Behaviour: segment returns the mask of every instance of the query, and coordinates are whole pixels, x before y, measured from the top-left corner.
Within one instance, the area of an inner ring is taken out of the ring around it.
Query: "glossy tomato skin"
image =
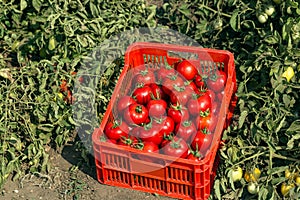
[[[141,131],[139,134],[139,137],[142,141],[147,142],[152,142],[157,145],[160,145],[163,139],[163,135],[160,130],[160,127],[156,125],[151,124],[147,124]]]
[[[158,117],[165,116],[166,114],[167,105],[166,101],[165,101],[161,99],[153,99],[148,102],[147,107],[149,114],[150,117]]]
[[[217,99],[220,104],[222,102],[225,91],[223,90],[217,94]]]
[[[176,104],[178,103],[183,106],[185,106],[189,100],[190,99],[192,98],[193,90],[189,87],[184,87],[184,86],[177,88],[177,86],[175,86],[175,87],[170,95],[170,100],[172,104]],[[176,88],[178,89],[175,89]]]
[[[117,105],[117,109],[119,113],[124,113],[122,112],[132,104],[136,103],[136,101],[131,96],[125,95],[126,96],[122,96],[119,100]]]
[[[137,85],[138,84],[144,84],[145,86],[149,86],[150,84],[155,83],[156,80],[155,75],[152,69],[148,68],[146,68],[138,72],[135,76],[133,80],[133,84]]]
[[[203,80],[201,75],[197,74],[196,73],[194,80],[195,85],[199,88],[204,88],[205,86],[205,81]]]
[[[211,132],[213,132],[216,126],[217,122],[217,116],[210,114],[206,116],[198,116],[195,120],[197,121],[194,123],[198,122],[198,130],[201,130],[206,129],[210,131]]]
[[[168,113],[167,113],[169,117],[170,117],[174,120],[175,124],[177,124],[181,122],[182,121],[188,120],[189,118],[189,111],[184,107],[173,105],[172,104],[168,110]]]
[[[206,152],[210,147],[212,141],[213,135],[212,133],[206,133],[202,131],[198,131],[191,144],[192,149],[196,151],[200,151],[201,155],[203,155],[204,156]]]
[[[212,101],[209,95],[208,94],[204,94],[201,96],[197,98],[199,99],[197,99],[200,112],[210,112],[212,108]]]
[[[208,95],[210,98],[212,103],[213,102],[216,100],[216,95],[214,91],[210,89],[206,89],[205,94],[203,95]]]
[[[184,60],[178,64],[176,69],[178,69],[176,70],[186,78],[184,79],[190,80],[194,79],[194,78],[198,73],[197,69],[192,63],[187,60]]]
[[[224,90],[227,79],[227,76],[225,72],[223,71],[218,71],[218,72],[207,80],[207,87],[212,90],[216,93],[221,92],[223,90]]]
[[[175,122],[174,121],[171,117],[167,116],[166,116],[156,119],[153,121],[154,125],[158,126],[160,129],[161,134],[165,137],[165,136],[169,136],[174,130],[175,126]]]
[[[187,142],[189,143],[191,139],[192,138],[196,135],[197,131],[197,129],[193,122],[189,120],[185,121],[184,121],[181,123],[176,125],[175,131],[176,135],[176,136],[181,138]]]
[[[151,88],[154,99],[162,99],[166,100],[168,98],[167,96],[159,85],[155,83],[151,83],[153,84],[150,84],[150,88]]]
[[[108,122],[105,128],[105,135],[109,138],[107,139],[114,140],[118,140],[123,136],[128,136],[129,130],[129,128],[127,124],[123,121],[116,120],[113,122]]]
[[[172,140],[166,144],[165,145],[162,149],[161,148],[163,154],[176,157],[179,158],[186,158],[188,155],[188,146],[186,142],[182,139],[177,137],[174,137],[173,140]]]
[[[156,72],[156,76],[158,81],[161,81],[167,77],[168,77],[172,76],[176,74],[176,70],[172,67],[167,64],[166,65],[162,65]]]
[[[187,104],[188,110],[191,116],[198,116],[200,113],[200,108],[199,103],[197,98],[191,98],[188,102]]]
[[[128,111],[126,110],[123,115],[124,116],[124,120],[130,125],[135,124],[139,125],[145,123],[148,119],[148,111],[146,107],[140,104],[132,104],[131,106],[130,104]]]
[[[140,104],[146,105],[151,99],[152,91],[150,87],[148,86],[138,86],[134,91],[132,94],[133,98],[137,100],[135,101]]]
[[[151,142],[143,142],[142,147],[140,150],[143,152],[148,153],[157,153],[159,152],[159,148],[155,143]],[[143,160],[149,162],[156,162],[154,163],[158,162],[158,159],[154,157],[154,155],[150,157],[151,156],[147,156],[142,154],[137,157],[141,160]]]
[[[179,74],[175,74],[177,75],[169,76],[165,77],[162,82],[162,89],[164,92],[166,94],[170,96],[173,91],[174,86],[180,87],[184,86],[184,81],[180,75]]]

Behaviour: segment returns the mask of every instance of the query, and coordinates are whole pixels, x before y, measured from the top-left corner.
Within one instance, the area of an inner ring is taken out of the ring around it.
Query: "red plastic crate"
[[[210,192],[216,172],[219,160],[217,154],[221,138],[223,131],[230,123],[233,111],[237,101],[235,94],[237,87],[233,53],[223,50],[217,50],[204,48],[154,43],[143,43],[135,43],[129,46],[125,54],[125,65],[112,96],[106,112],[99,128],[96,128],[92,136],[97,176],[99,183],[132,189],[161,195],[179,199],[190,199],[205,200],[210,196]],[[151,62],[153,67],[159,67],[159,63],[168,62],[170,65],[179,60],[182,57],[187,58],[197,65],[202,72],[208,74],[214,69],[223,70],[227,73],[227,81],[216,128],[214,132],[214,138],[210,149],[206,154],[200,163],[180,158],[176,160],[172,157],[160,154],[142,153],[147,157],[161,160],[160,164],[143,161],[136,158],[136,155],[141,153],[140,151],[132,148],[114,145],[100,141],[100,137],[103,133],[104,128],[109,121],[113,119],[113,115],[115,110],[113,105],[128,91],[131,79],[129,69],[131,73],[135,67]]]

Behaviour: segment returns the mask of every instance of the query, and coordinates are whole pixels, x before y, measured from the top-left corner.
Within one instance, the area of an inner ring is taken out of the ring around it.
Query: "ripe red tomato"
[[[198,131],[191,144],[192,149],[196,151],[200,151],[200,153],[204,156],[206,152],[210,147],[212,141],[213,135],[212,133],[201,130],[199,131]]]
[[[149,84],[155,83],[156,79],[155,80],[155,75],[152,69],[146,68],[145,69],[140,71],[134,76],[133,80],[133,84],[135,87],[138,83],[138,85],[142,84],[146,86],[151,85]]]
[[[193,122],[189,120],[185,121],[184,121],[179,124],[176,125],[175,130],[176,136],[181,138],[185,140],[188,144],[189,143],[191,138],[193,138],[196,134],[197,130]]]
[[[196,82],[191,81],[187,81],[183,84],[188,88],[190,88],[193,92],[197,92],[198,88],[195,83]]]
[[[128,136],[126,137],[121,137],[117,142],[117,144],[123,146],[127,146],[131,147],[135,146],[135,144],[139,143],[139,141],[136,137],[132,136]]]
[[[161,99],[157,99],[159,100],[153,99],[155,100],[150,100],[147,105],[147,107],[149,114],[150,117],[158,117],[165,116],[166,114],[167,105],[166,101],[165,101]]]
[[[170,133],[169,135],[165,135],[162,142],[161,141],[160,147],[162,148],[167,144],[172,141],[175,136],[174,133]]]
[[[184,107],[179,104],[175,105],[170,105],[169,110],[168,108],[168,113],[167,113],[169,117],[170,117],[174,120],[175,124],[177,124],[181,122],[181,121],[185,121],[189,119],[189,113],[186,107]]]
[[[160,81],[161,81],[167,77],[170,77],[176,74],[176,70],[171,66],[167,64],[165,65],[160,66],[160,67],[156,72],[157,80]]]
[[[170,95],[172,92],[175,85],[179,87],[184,86],[184,82],[180,75],[179,74],[175,74],[177,75],[167,76],[167,77],[163,79],[162,84],[162,90],[166,93],[164,94]]]
[[[203,80],[201,75],[197,74],[196,73],[194,80],[195,85],[199,88],[201,88],[199,89],[205,88],[206,85],[204,80]]]
[[[201,130],[206,129],[212,132],[215,129],[217,121],[217,117],[214,115],[210,114],[206,116],[200,116],[196,118],[196,121],[198,121],[198,130]]]
[[[214,102],[215,100],[216,95],[215,92],[210,89],[206,89],[206,92],[205,90],[204,95],[206,95],[210,96],[211,102]],[[203,93],[200,94],[203,95]]]
[[[123,111],[127,108],[132,104],[136,103],[136,101],[130,96],[124,95],[126,96],[122,96],[119,100],[117,104],[117,109],[120,114],[124,112]]]
[[[176,69],[177,69],[178,72],[184,76],[187,80],[191,80],[194,79],[194,78],[198,73],[197,69],[192,63],[187,60],[184,60],[178,64]]]
[[[159,148],[158,147],[155,143],[151,142],[145,142],[141,143],[141,145],[136,145],[141,147],[136,148],[138,149],[142,151],[142,152],[149,153],[157,153],[159,152]],[[141,161],[142,160],[149,162],[158,162],[158,159],[154,157],[156,156],[154,155],[150,156],[152,157],[146,155],[140,154],[139,153],[138,157]]]
[[[163,134],[160,130],[160,127],[151,123],[150,123],[146,125],[145,125],[143,129],[140,130],[139,137],[142,141],[152,142],[157,145],[158,145],[162,142],[163,138]]]
[[[197,96],[194,96],[188,101],[187,105],[188,105],[187,107],[189,112],[191,116],[198,116],[200,113],[200,109],[199,105],[198,98]]]
[[[165,99],[163,100],[167,99],[167,96],[163,91],[161,87],[162,86],[160,86],[155,83],[151,84],[150,85],[151,90],[152,88],[152,92],[154,99]]]
[[[132,95],[135,100],[136,98],[136,102],[140,104],[146,105],[151,99],[152,91],[150,87],[149,86],[145,86],[141,85],[137,87],[134,91]]]
[[[222,91],[223,90],[224,90],[227,79],[227,76],[225,72],[223,71],[218,71],[218,72],[210,77],[209,78],[207,81],[207,87],[217,93]]]
[[[225,91],[223,90],[217,94],[218,103],[219,101],[221,103],[222,102]]]
[[[105,129],[104,128],[105,135],[109,138],[107,139],[113,140],[117,140],[121,138],[123,136],[128,136],[129,130],[128,126],[124,121],[116,120],[107,123]]]
[[[140,104],[136,104],[138,103],[130,105],[128,111],[126,110],[123,115],[126,122],[131,125],[134,124],[141,124],[145,123],[148,119],[148,111],[146,107]]]
[[[172,91],[170,95],[170,100],[172,104],[176,104],[178,103],[182,105],[183,106],[185,106],[189,100],[192,96],[193,92],[194,93],[191,88],[182,86],[183,87],[173,86],[174,89]]]
[[[220,108],[221,104],[217,101],[216,101],[212,103],[212,110],[211,111],[212,115],[213,115],[217,116],[220,110]]]
[[[187,143],[181,138],[175,137],[169,142],[161,149],[163,154],[176,157],[179,158],[186,158],[188,155],[188,151],[189,149]]]
[[[203,95],[197,98],[200,112],[202,112],[202,113],[211,111],[212,107],[212,101],[209,95],[208,94],[204,95]]]
[[[174,130],[175,126],[175,122],[174,121],[171,117],[167,116],[163,116],[163,117],[156,119],[154,119],[153,123],[160,128],[160,131],[164,137],[166,137],[170,135]]]
[[[192,152],[188,155],[187,159],[192,160],[196,162],[200,162],[201,161],[203,157],[200,151],[190,151]]]
[[[67,81],[66,80],[62,80],[61,82],[60,89],[61,92],[65,92],[68,91],[69,88],[68,87]]]

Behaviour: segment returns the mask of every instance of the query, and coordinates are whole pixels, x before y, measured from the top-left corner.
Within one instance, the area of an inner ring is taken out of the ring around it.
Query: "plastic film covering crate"
[[[218,165],[219,159],[217,154],[223,130],[229,125],[237,99],[235,95],[236,89],[236,78],[234,62],[234,57],[230,52],[223,50],[218,50],[196,47],[171,45],[154,43],[135,43],[129,46],[125,54],[125,65],[114,91],[107,109],[99,128],[96,128],[93,134],[93,144],[96,167],[97,178],[100,183],[120,187],[128,188],[145,192],[153,193],[178,199],[206,199],[210,196],[210,192]],[[114,106],[118,101],[118,99],[128,91],[133,74],[136,73],[134,69],[146,63],[151,63],[150,67],[158,67],[166,61],[170,65],[176,62],[182,57],[188,59],[197,66],[201,73],[206,74],[212,73],[216,69],[224,71],[227,75],[227,80],[216,127],[214,133],[213,141],[209,150],[204,157],[199,163],[190,160],[179,158],[175,160],[173,157],[156,153],[141,153],[151,159],[158,159],[160,164],[145,161],[137,159],[136,155],[141,154],[139,150],[128,147],[115,145],[100,141],[100,138],[107,123],[112,120],[115,112]]]

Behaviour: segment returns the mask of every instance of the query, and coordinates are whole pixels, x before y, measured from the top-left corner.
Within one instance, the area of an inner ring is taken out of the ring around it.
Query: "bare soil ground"
[[[70,145],[65,147],[61,155],[50,149],[51,161],[51,169],[49,174],[28,174],[17,181],[8,180],[0,191],[0,200],[15,200],[19,199],[30,200],[61,200],[59,199],[67,200],[71,199],[92,200],[99,200],[103,199],[108,200],[115,200],[119,199],[124,200],[140,199],[151,200],[166,200],[171,198],[157,196],[153,194],[147,193],[100,184],[97,180],[96,175],[95,166],[89,166],[85,163],[78,169],[76,164],[82,160],[80,152],[75,149],[74,145]]]

